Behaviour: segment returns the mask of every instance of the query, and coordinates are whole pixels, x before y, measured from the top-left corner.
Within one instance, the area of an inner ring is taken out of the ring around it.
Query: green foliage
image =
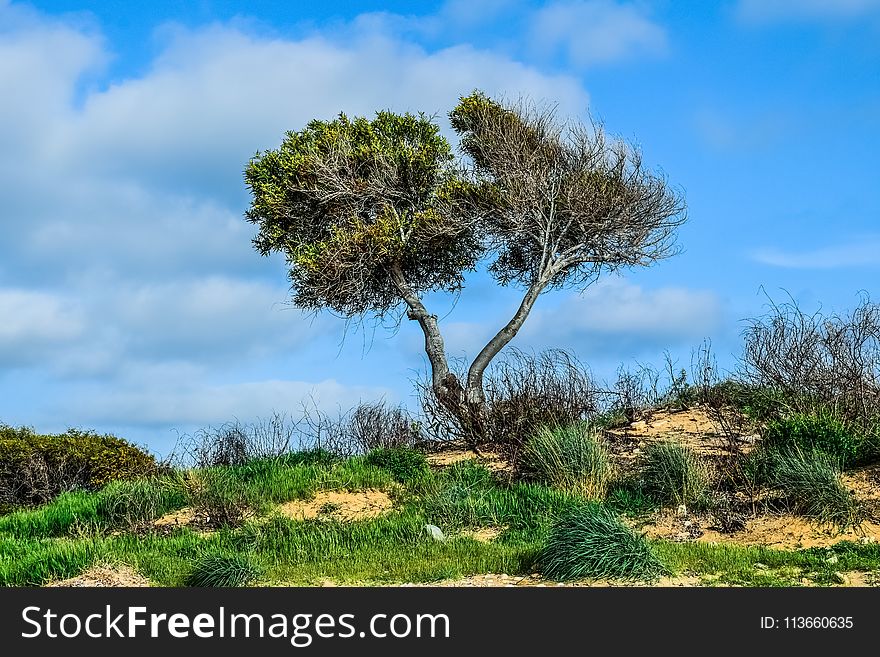
[[[817,450],[805,451],[797,445],[784,450],[772,451],[771,483],[783,493],[796,512],[820,524],[836,526],[841,529],[859,525],[861,519],[861,509],[856,500],[840,479],[837,460],[823,452]]]
[[[12,506],[44,503],[64,491],[83,489],[95,490],[115,480],[136,478],[154,472],[157,467],[154,457],[124,440],[111,435],[99,435],[93,432],[73,429],[58,435],[40,435],[29,429],[0,426],[0,506]]]
[[[645,450],[643,475],[645,492],[662,504],[683,505],[695,509],[705,508],[711,500],[711,477],[707,466],[697,454],[682,445],[671,442],[651,443]]]
[[[20,509],[0,517],[0,534],[22,538],[38,538],[67,536],[97,525],[99,521],[96,509],[97,498],[94,493],[83,491],[75,491],[61,494],[47,504],[35,509]]]
[[[100,491],[96,498],[96,512],[101,521],[109,527],[130,529],[134,529],[163,515],[186,505],[187,499],[182,486],[172,478],[159,476],[126,481],[113,482]]]
[[[483,250],[476,232],[454,215],[455,199],[469,190],[452,168],[452,148],[429,117],[381,111],[371,120],[361,117],[351,119],[342,113],[333,121],[313,120],[300,132],[288,132],[280,148],[256,154],[247,167],[244,178],[254,198],[246,218],[260,227],[253,244],[264,255],[278,251],[287,255],[295,304],[306,309],[329,307],[347,316],[373,311],[382,314],[398,303],[400,293],[390,275],[393,263],[415,291],[461,289],[464,270],[472,269]]]
[[[543,427],[526,443],[523,458],[523,469],[539,481],[575,493],[592,500],[600,500],[604,498],[613,473],[613,469],[608,449],[598,432],[584,422],[565,426]]]
[[[665,570],[645,538],[637,534],[623,524],[606,508],[593,504],[584,504],[561,516],[553,526],[540,558],[541,571],[548,579],[569,580],[588,578],[600,578],[634,580],[653,579]]]
[[[389,471],[398,482],[406,483],[418,477],[427,471],[428,466],[424,454],[414,449],[403,447],[396,447],[392,448],[378,448],[371,451],[365,458],[365,463]]]
[[[241,587],[246,586],[262,576],[262,570],[248,557],[244,555],[231,553],[233,554],[208,554],[197,561],[185,582],[186,586],[195,587]]]
[[[94,563],[103,552],[101,544],[89,538],[76,540],[47,538],[17,539],[0,534],[0,586],[39,586],[52,579],[62,579],[78,575]]]
[[[793,449],[809,452],[818,451],[827,455],[842,467],[847,467],[855,463],[859,456],[860,442],[856,435],[842,422],[830,413],[819,414],[794,414],[784,418],[770,421],[763,430],[763,448],[770,451],[782,451]]]

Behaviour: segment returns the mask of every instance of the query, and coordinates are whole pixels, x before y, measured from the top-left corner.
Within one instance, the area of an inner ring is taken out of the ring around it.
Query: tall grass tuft
[[[796,512],[822,525],[832,525],[842,529],[859,525],[861,521],[861,508],[857,501],[844,485],[839,476],[839,463],[832,457],[821,451],[816,450],[806,451],[796,446],[787,450],[771,452],[769,456],[772,461],[772,484],[783,492]]]
[[[114,528],[133,529],[157,518],[170,511],[178,509],[186,505],[186,496],[181,486],[169,477],[151,477],[142,479],[117,481],[111,483],[98,493],[96,508],[98,517],[107,525]]]
[[[662,504],[684,505],[696,509],[704,508],[711,502],[711,478],[709,469],[703,460],[691,450],[679,444],[671,442],[658,442],[648,446],[645,451],[644,469],[642,474],[645,484],[645,492]]]
[[[186,579],[185,584],[191,587],[244,587],[257,579],[262,575],[262,571],[248,556],[237,554],[209,554],[199,559]]]
[[[588,578],[600,578],[634,580],[652,579],[666,571],[646,539],[621,523],[610,511],[596,504],[583,504],[562,515],[554,524],[540,557],[541,570],[546,577],[558,580],[568,580]]]
[[[600,500],[604,498],[613,475],[613,470],[608,449],[597,432],[584,422],[569,425],[540,428],[526,444],[523,459],[523,469],[536,479],[549,485],[581,495],[589,500]]]

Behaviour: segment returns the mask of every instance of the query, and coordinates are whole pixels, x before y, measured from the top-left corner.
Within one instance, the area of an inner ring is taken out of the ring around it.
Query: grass
[[[726,545],[647,541],[623,526],[613,513],[639,516],[650,510],[654,501],[645,497],[634,480],[614,483],[604,504],[588,503],[581,494],[540,483],[505,483],[478,462],[467,461],[439,470],[421,469],[408,474],[402,484],[389,469],[370,464],[364,456],[342,460],[311,454],[255,461],[240,466],[213,469],[219,482],[248,496],[259,512],[206,534],[185,526],[159,532],[149,529],[148,520],[194,501],[183,482],[187,476],[204,482],[205,471],[180,472],[160,478],[116,483],[98,492],[67,493],[38,508],[0,516],[0,585],[25,586],[73,576],[98,563],[126,563],[159,586],[234,585],[257,581],[273,584],[307,585],[329,580],[346,584],[369,583],[428,582],[480,573],[530,574],[540,565],[553,577],[633,577],[661,572],[699,577],[703,582],[765,586],[798,585],[803,579],[822,584],[834,583],[838,571],[880,569],[880,546],[840,544],[831,550],[782,551]],[[301,521],[282,516],[272,510],[276,503],[309,497],[319,490],[361,490],[369,488],[385,489],[395,499],[395,509],[377,517],[347,523],[329,518]],[[460,533],[464,528],[503,527],[503,532],[491,542],[481,542]],[[444,543],[431,540],[423,530],[427,523],[438,525],[448,537]]]
[[[784,451],[773,452],[772,483],[785,494],[791,505],[796,512],[822,525],[830,525],[842,529],[859,525],[861,521],[861,510],[856,500],[840,479],[837,460],[821,451],[805,451],[795,446]]]
[[[708,468],[701,458],[688,448],[673,442],[651,443],[646,449],[644,458],[645,462],[643,474],[645,492],[661,504],[668,505],[680,505],[699,510],[707,507],[711,498],[711,478]]]
[[[542,573],[551,579],[566,580],[589,578],[606,579],[649,580],[666,571],[646,539],[621,523],[612,512],[599,505],[587,504],[571,510],[561,517],[554,525],[540,559]]]
[[[197,560],[185,581],[186,585],[192,587],[241,587],[252,583],[261,576],[263,570],[246,555],[232,553],[230,554],[208,554]]]
[[[525,468],[535,479],[551,486],[572,492],[592,500],[600,500],[604,498],[613,475],[613,468],[608,450],[598,431],[583,423],[565,426],[543,427],[526,443],[523,458]]]

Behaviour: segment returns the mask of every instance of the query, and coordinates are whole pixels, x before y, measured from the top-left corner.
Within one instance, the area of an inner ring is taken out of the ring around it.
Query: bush
[[[583,496],[588,499],[599,500],[604,498],[613,473],[609,452],[605,444],[597,432],[584,423],[558,427],[543,427],[526,443],[522,462],[523,470],[539,481]]]
[[[763,447],[771,451],[783,451],[794,449],[806,452],[823,452],[842,467],[847,467],[855,463],[859,455],[860,440],[841,421],[828,413],[815,415],[797,413],[782,419],[773,420],[768,423],[763,431]]]
[[[427,470],[427,462],[424,454],[414,449],[403,447],[395,447],[393,448],[378,448],[373,450],[367,455],[365,460],[367,464],[384,469],[391,473],[398,482],[407,482],[416,478]]]
[[[741,361],[741,378],[758,390],[771,391],[773,397],[780,402],[777,413],[813,413],[828,410],[848,425],[867,432],[880,416],[880,306],[864,297],[852,312],[842,315],[803,312],[794,302],[773,306],[765,316],[752,321],[746,331],[744,351]]]
[[[190,587],[243,587],[258,579],[262,574],[261,569],[245,555],[231,554],[226,555],[212,554],[199,559],[186,579],[185,584]]]
[[[772,466],[771,484],[784,493],[794,511],[822,525],[832,525],[842,529],[860,524],[861,511],[857,502],[841,481],[835,460],[826,453],[819,451],[805,451],[798,446],[794,446],[785,451],[771,452]]]
[[[157,464],[154,457],[124,440],[111,435],[99,435],[93,432],[72,429],[61,435],[40,435],[29,429],[0,426],[0,506],[36,505],[47,502],[62,492],[80,489],[96,490],[113,481],[131,479],[156,472]]]
[[[571,424],[592,419],[600,411],[600,398],[603,394],[594,382],[588,369],[571,354],[561,349],[549,350],[537,355],[511,349],[493,363],[486,372],[485,387],[487,414],[477,422],[471,421],[452,412],[437,400],[429,382],[419,383],[419,391],[428,437],[434,440],[462,439],[472,444],[494,443],[504,448],[512,458],[518,454],[523,438],[531,435],[541,426]]]
[[[596,504],[586,504],[578,507],[561,516],[554,524],[540,557],[541,572],[547,577],[557,580],[569,580],[587,578],[632,579],[653,579],[665,570],[645,538],[622,524],[610,511]]]
[[[135,480],[113,482],[98,493],[96,509],[98,517],[109,527],[132,529],[149,522],[173,510],[181,508],[186,505],[187,501],[183,488],[168,478],[151,477]]]
[[[275,413],[267,418],[260,419],[250,424],[237,421],[226,423],[218,427],[207,427],[182,436],[175,447],[173,461],[182,467],[209,468],[219,466],[241,466],[252,460],[276,458],[288,453],[293,446],[293,441],[296,435],[297,423],[290,421],[285,414]]]
[[[708,468],[701,458],[689,449],[681,445],[670,442],[651,443],[645,450],[643,476],[646,493],[662,504],[683,505],[697,509],[705,508],[711,500],[711,480]]]
[[[249,492],[242,482],[229,469],[221,467],[201,470],[188,471],[182,474],[181,481],[188,504],[201,524],[215,528],[239,526],[251,512],[254,503]]]

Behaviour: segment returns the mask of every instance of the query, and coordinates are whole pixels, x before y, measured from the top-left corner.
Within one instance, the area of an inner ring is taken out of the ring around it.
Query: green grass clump
[[[588,578],[599,578],[633,580],[652,579],[665,571],[647,540],[624,525],[606,508],[593,504],[585,504],[565,514],[554,524],[540,557],[541,570],[546,577],[558,580],[568,580]]]
[[[422,475],[428,468],[424,454],[414,449],[405,447],[394,447],[392,448],[376,448],[369,452],[364,460],[366,464],[386,470],[399,482],[406,483]]]
[[[232,553],[228,554],[210,554],[199,559],[186,579],[185,584],[191,587],[242,587],[248,585],[262,576],[262,570],[249,558],[244,555]]]
[[[841,480],[835,459],[822,451],[815,450],[807,451],[796,447],[783,451],[771,452],[772,464],[772,484],[785,494],[794,511],[822,525],[832,525],[842,529],[860,524],[861,513],[859,504]]]
[[[47,504],[35,509],[19,510],[0,517],[0,533],[18,538],[39,538],[64,536],[94,527],[99,521],[96,509],[97,498],[94,493],[83,491],[63,493]]]
[[[706,508],[711,499],[711,476],[708,468],[702,459],[691,450],[679,444],[671,442],[651,443],[645,450],[643,475],[645,491],[661,504],[682,505],[696,509]]]
[[[600,500],[604,498],[613,474],[613,470],[608,449],[596,430],[583,423],[565,426],[543,427],[526,443],[523,458],[523,468],[535,479],[549,485],[581,495],[589,500]]]
[[[181,485],[171,477],[149,477],[135,480],[113,482],[99,492],[96,501],[96,512],[101,521],[108,527],[132,529],[151,521],[171,511],[181,508],[187,504],[187,498]]]
[[[762,447],[769,451],[799,450],[805,452],[822,452],[839,464],[843,469],[852,465],[859,459],[860,439],[838,419],[828,413],[819,414],[796,414],[769,422],[762,432]]]

